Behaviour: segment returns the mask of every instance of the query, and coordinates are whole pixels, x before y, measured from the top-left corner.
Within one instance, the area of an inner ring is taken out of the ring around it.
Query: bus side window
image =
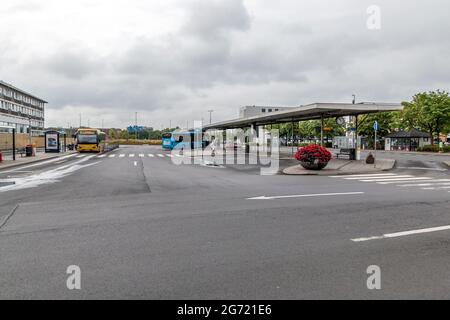
[[[179,143],[183,142],[183,138],[185,137],[181,136],[180,136],[178,140]]]

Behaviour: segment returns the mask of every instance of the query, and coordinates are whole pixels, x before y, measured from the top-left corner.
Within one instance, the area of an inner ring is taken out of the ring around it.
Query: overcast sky
[[[360,101],[399,102],[422,90],[450,89],[450,2],[446,0],[389,0],[381,1],[347,0],[339,1],[271,0],[0,0],[0,78],[49,101],[46,116],[46,126],[78,126],[81,112],[83,125],[100,126],[103,118],[106,127],[125,127],[134,122],[135,111],[139,116],[139,124],[157,128],[168,127],[170,119],[173,125],[186,126],[186,121],[209,119],[208,109],[214,109],[213,121],[237,118],[239,107],[246,105],[265,105],[294,106],[316,102],[350,102],[354,92]],[[367,7],[377,4],[381,9],[381,30],[367,29]]]

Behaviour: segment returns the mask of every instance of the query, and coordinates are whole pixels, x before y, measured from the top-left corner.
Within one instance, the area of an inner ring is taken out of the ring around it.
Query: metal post
[[[324,117],[322,113],[321,118],[321,134],[320,132],[321,136],[321,145],[323,148],[324,144]]]
[[[13,157],[13,161],[17,160],[16,159],[16,130],[14,127],[12,130],[12,141]]]
[[[227,132],[225,128],[222,133],[223,149],[223,156],[224,162],[222,163],[225,163],[226,155],[226,140]]]
[[[212,112],[213,114],[214,110],[208,110],[210,117],[209,125],[210,124],[212,124]]]
[[[137,112],[135,112],[135,140],[138,140],[138,135],[137,120]]]
[[[31,117],[29,117],[29,145],[33,144],[32,143],[32,137],[31,122]]]
[[[375,132],[374,150],[374,167],[376,168],[377,148],[377,130],[374,130]]]
[[[291,151],[293,156],[294,154],[294,123],[292,120],[291,125],[292,125],[291,132],[292,146]]]
[[[355,144],[355,160],[360,160],[360,147],[358,141],[358,125],[359,127],[358,120],[358,115],[356,115],[355,118],[355,135],[356,139]]]

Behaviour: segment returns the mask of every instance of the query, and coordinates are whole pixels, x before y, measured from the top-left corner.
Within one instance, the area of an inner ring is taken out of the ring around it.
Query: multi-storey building
[[[27,133],[31,132],[33,136],[38,136],[43,134],[44,126],[45,105],[47,102],[22,90],[0,80],[0,126],[16,127],[17,133]]]

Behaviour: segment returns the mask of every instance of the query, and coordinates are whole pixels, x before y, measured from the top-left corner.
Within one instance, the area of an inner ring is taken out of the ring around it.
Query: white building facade
[[[31,132],[33,136],[38,136],[42,135],[44,131],[45,107],[46,101],[30,94],[7,83],[0,80],[0,126],[16,127],[16,133],[27,133]]]

